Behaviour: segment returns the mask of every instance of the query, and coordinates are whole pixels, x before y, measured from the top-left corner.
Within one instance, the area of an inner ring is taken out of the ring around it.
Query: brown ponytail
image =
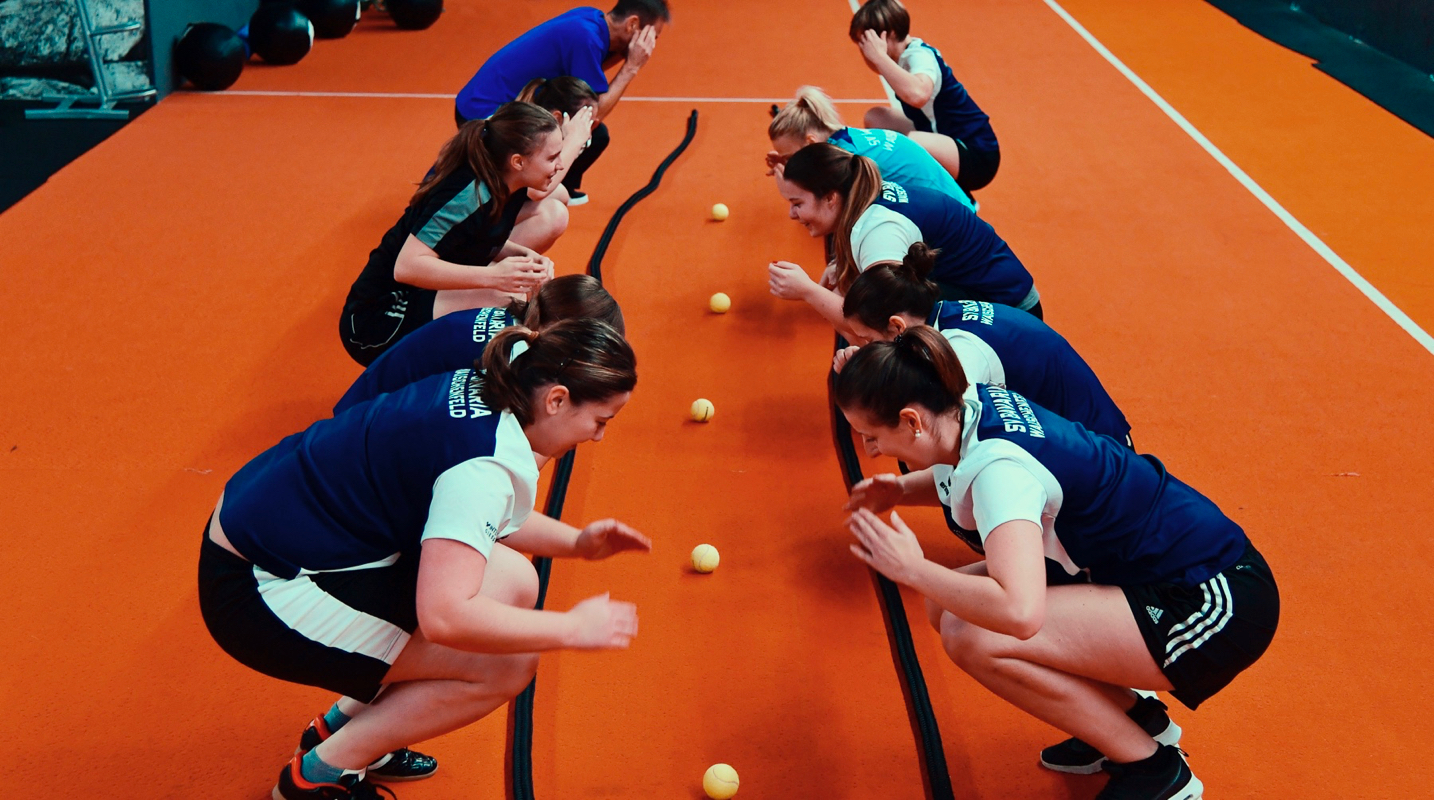
[[[901,265],[882,263],[869,268],[854,281],[843,301],[843,317],[856,319],[868,328],[879,331],[887,330],[891,316],[908,315],[924,319],[930,314],[940,296],[940,288],[927,278],[934,266],[939,250],[931,248],[922,241],[911,245]]]
[[[860,270],[855,261],[851,240],[851,232],[857,220],[875,200],[881,191],[881,173],[872,159],[849,153],[829,143],[818,143],[806,146],[792,156],[785,167],[784,179],[810,192],[819,200],[837,192],[844,202],[833,233],[835,257],[837,267],[836,288],[842,294],[849,290]]]
[[[561,76],[549,79],[537,78],[529,82],[515,100],[534,104],[551,112],[556,111],[573,116],[585,105],[598,103],[598,96],[586,82],[574,76]]]
[[[419,205],[435,187],[462,166],[468,167],[493,196],[490,219],[497,220],[510,194],[503,176],[503,167],[512,154],[529,156],[537,150],[545,136],[559,127],[550,113],[531,103],[514,102],[504,104],[490,118],[467,121],[461,126],[457,134],[444,145],[433,168],[411,197],[410,206]]]
[[[482,366],[486,373],[482,389],[482,402],[495,411],[510,411],[524,427],[535,421],[534,397],[539,390],[555,385],[565,386],[574,405],[598,401],[632,390],[636,384],[635,355],[626,340],[607,323],[591,319],[570,319],[558,322],[538,332],[519,327],[508,328],[497,335],[483,352]],[[527,349],[515,358],[512,350],[518,342],[526,343]]]
[[[624,317],[618,304],[597,279],[589,275],[567,275],[555,278],[543,284],[530,300],[513,302],[507,310],[522,326],[535,331],[542,330],[544,326],[566,319],[586,318],[598,320],[608,324],[621,335],[625,335]]]
[[[780,137],[792,137],[802,140],[809,134],[820,132],[828,136],[846,127],[830,98],[819,88],[812,86],[802,86],[797,91],[794,99],[774,115],[768,129],[769,139],[774,141]]]
[[[886,427],[896,427],[902,409],[916,404],[938,415],[959,407],[969,384],[957,356],[944,336],[933,328],[924,325],[911,327],[892,342],[877,342],[861,347],[835,378],[835,395],[838,406],[844,409],[861,410]]]

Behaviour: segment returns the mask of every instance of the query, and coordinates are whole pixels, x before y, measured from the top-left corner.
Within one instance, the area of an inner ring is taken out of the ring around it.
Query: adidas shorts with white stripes
[[[201,614],[213,638],[224,651],[244,665],[277,679],[323,688],[366,703],[376,698],[388,670],[416,629],[417,559],[401,559],[393,566],[301,575],[291,580],[273,576],[205,537],[198,566]]]
[[[1127,587],[1123,589],[1147,647],[1173,686],[1172,695],[1191,710],[1221,690],[1264,653],[1273,638],[1279,619],[1279,594],[1271,569],[1251,542],[1247,547],[1235,564],[1209,580],[1193,587],[1167,583]]]

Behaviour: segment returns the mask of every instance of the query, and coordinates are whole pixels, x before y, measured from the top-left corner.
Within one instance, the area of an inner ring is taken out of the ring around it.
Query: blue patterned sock
[[[318,757],[316,748],[304,754],[301,762],[300,771],[303,778],[311,783],[322,784],[329,784],[336,783],[340,777],[344,774],[345,770],[328,764]]]
[[[330,710],[323,715],[324,722],[330,734],[336,732],[352,718],[348,715],[344,714],[340,709],[337,701]]]

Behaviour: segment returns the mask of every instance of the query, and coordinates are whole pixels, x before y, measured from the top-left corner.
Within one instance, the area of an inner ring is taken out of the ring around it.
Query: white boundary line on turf
[[[1429,352],[1434,355],[1434,338],[1424,330],[1287,210],[1136,74],[1121,61],[1054,0],[1043,1],[1091,46],[1172,120],[1303,241]]]
[[[187,92],[183,93],[222,96],[277,97],[367,98],[384,99],[436,99],[453,100],[455,95],[434,93],[341,92],[331,91],[279,91],[257,90],[229,90],[216,92]],[[787,103],[792,98],[716,97],[681,97],[623,96],[622,102],[721,103]],[[884,99],[874,98],[845,98],[832,100],[836,103],[853,104],[882,103]]]

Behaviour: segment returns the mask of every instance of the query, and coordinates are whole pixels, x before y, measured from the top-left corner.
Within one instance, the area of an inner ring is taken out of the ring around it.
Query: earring
[[[922,434],[921,430],[917,430],[914,434],[915,438],[919,438]]]

